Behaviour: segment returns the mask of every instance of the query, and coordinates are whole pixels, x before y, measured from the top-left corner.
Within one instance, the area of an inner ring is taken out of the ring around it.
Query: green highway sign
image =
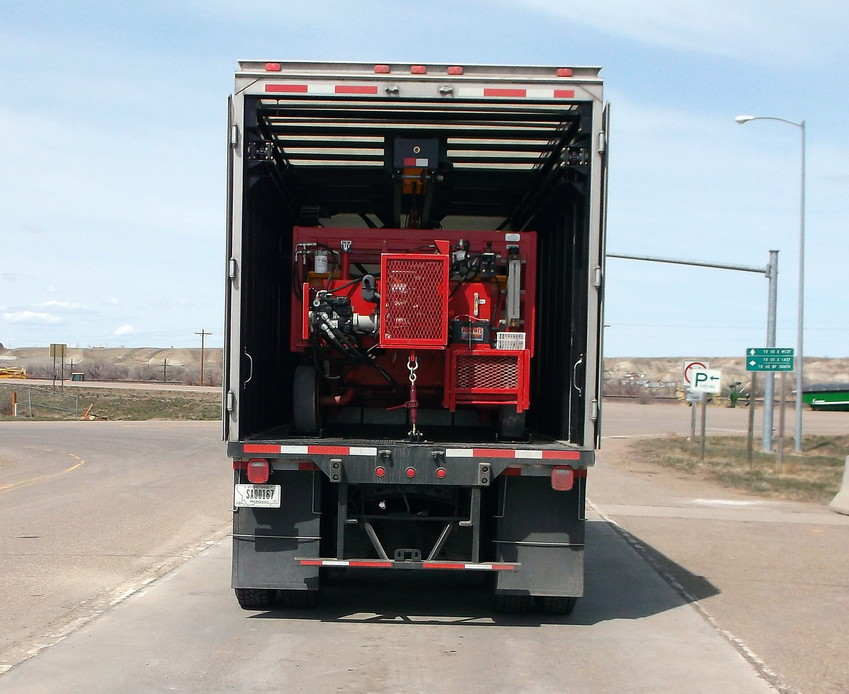
[[[794,371],[794,348],[783,348],[769,347],[767,348],[748,348],[746,351],[746,371]]]

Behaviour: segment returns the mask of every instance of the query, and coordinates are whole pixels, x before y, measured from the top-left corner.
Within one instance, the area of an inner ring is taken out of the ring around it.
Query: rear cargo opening
[[[409,230],[412,237],[429,239],[458,238],[465,232],[536,232],[536,253],[534,355],[529,366],[529,402],[522,431],[592,447],[593,441],[584,441],[588,371],[586,366],[588,312],[591,137],[592,103],[515,100],[368,98],[284,94],[244,97],[244,122],[237,124],[244,140],[238,307],[240,352],[229,357],[240,360],[241,387],[236,389],[239,402],[238,439],[299,437],[295,396],[310,356],[293,350],[292,295],[301,282],[292,239],[303,228],[345,229],[355,243],[376,237],[378,229]],[[390,410],[379,403],[371,408],[364,403],[348,412],[350,418],[327,421],[318,436],[367,438],[392,437],[409,428],[406,410]],[[437,407],[421,411],[429,440],[486,441],[493,437],[486,410],[458,407],[448,416]],[[428,157],[431,163],[419,169],[417,156]]]

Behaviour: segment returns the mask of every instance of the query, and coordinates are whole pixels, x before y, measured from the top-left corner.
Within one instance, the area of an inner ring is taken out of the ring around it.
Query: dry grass
[[[748,459],[745,437],[712,437],[707,440],[704,460],[700,460],[700,444],[683,437],[670,437],[644,440],[635,443],[633,451],[645,461],[673,469],[680,473],[712,480],[731,488],[768,497],[823,503],[828,503],[840,489],[846,456],[849,451],[849,436],[806,436],[803,442],[804,453],[800,455],[793,454],[791,445],[785,448],[783,467],[777,470],[777,456],[760,452],[756,443],[751,465]]]
[[[69,388],[62,392],[49,386],[24,388],[1,385],[0,390],[0,420],[11,420],[11,391],[17,390],[19,419],[49,420],[54,419],[80,419],[90,407],[90,414],[95,417],[112,420],[138,421],[145,420],[216,420],[221,418],[221,397],[219,393],[180,391],[91,388]]]

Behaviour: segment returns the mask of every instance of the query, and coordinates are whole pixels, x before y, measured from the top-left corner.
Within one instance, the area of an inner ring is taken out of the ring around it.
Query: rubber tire
[[[269,609],[273,601],[276,591],[269,589],[234,588],[237,600],[241,608],[245,610],[265,610]]]
[[[531,605],[531,597],[526,595],[504,594],[497,593],[493,595],[493,607],[496,612],[503,614],[521,614],[528,611]]]
[[[316,607],[319,603],[319,590],[280,590],[280,601],[282,606],[289,609],[311,609]]]
[[[542,613],[552,615],[570,615],[573,611],[577,602],[577,597],[549,596],[536,596],[535,600],[538,610]]]
[[[524,438],[525,432],[525,412],[519,413],[516,411],[515,406],[509,405],[499,407],[497,424],[499,440],[520,440]]]
[[[293,417],[295,429],[300,432],[311,433],[319,432],[321,425],[319,397],[319,382],[316,370],[313,366],[303,365],[295,368],[292,392],[293,402]]]

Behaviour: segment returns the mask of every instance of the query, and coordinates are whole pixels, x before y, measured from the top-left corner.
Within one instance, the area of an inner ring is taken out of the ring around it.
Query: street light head
[[[738,115],[735,119],[738,124],[744,124],[757,118],[755,116],[747,115]]]

